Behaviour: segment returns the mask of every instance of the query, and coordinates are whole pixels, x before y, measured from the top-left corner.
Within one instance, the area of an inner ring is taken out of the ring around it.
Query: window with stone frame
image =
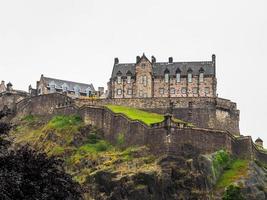
[[[127,92],[128,95],[132,95],[132,89],[128,89]]]
[[[204,82],[204,73],[202,71],[199,76],[199,82]]]
[[[164,88],[160,88],[159,91],[159,92],[162,96],[164,93]]]
[[[170,88],[170,94],[175,94],[175,88]]]
[[[193,94],[198,94],[198,89],[199,88],[195,87],[193,89]]]
[[[117,95],[121,95],[122,94],[122,90],[121,89],[117,89]]]
[[[117,76],[117,83],[120,84],[121,84],[122,80],[121,76]]]
[[[188,73],[188,82],[191,83],[192,81],[192,73]]]
[[[210,93],[210,88],[209,87],[205,87],[205,95],[211,94]]]
[[[131,82],[131,76],[128,75],[127,78],[127,83],[130,84]]]
[[[141,91],[143,90],[139,91],[139,97],[143,97],[143,91]]]
[[[51,81],[49,84],[50,89],[50,93],[52,93],[56,92],[56,85],[54,81]]]
[[[143,85],[146,86],[147,86],[147,76],[145,74],[143,77]]]
[[[169,73],[165,73],[164,76],[165,83],[168,83],[169,81]]]
[[[181,81],[181,75],[182,74],[178,73],[176,75],[176,83],[180,83]]]
[[[183,87],[181,90],[182,95],[183,94],[186,94],[187,92],[187,88]]]

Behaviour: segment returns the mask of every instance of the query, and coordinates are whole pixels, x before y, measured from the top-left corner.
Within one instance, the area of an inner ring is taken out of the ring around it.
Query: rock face
[[[246,199],[255,200],[266,200],[267,198],[267,171],[265,168],[261,167],[254,162],[251,162],[249,166],[248,176],[246,179],[242,179],[236,183],[242,188],[241,191],[241,192]]]
[[[198,160],[201,156],[195,151],[193,151],[188,154],[183,154],[175,156],[167,156],[159,160],[158,164],[161,170],[142,173],[142,172],[124,176],[120,176],[120,174],[109,171],[102,170],[97,172],[88,178],[85,184],[86,186],[87,198],[90,199],[90,198],[98,200],[138,200],[142,199],[151,200],[159,200],[202,199],[208,199],[207,194],[211,187],[211,186],[207,178],[210,174],[206,174],[210,171],[206,170],[204,166],[200,166]]]

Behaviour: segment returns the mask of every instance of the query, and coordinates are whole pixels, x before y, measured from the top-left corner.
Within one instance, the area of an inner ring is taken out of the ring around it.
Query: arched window
[[[147,76],[145,74],[143,77],[143,85],[146,86],[147,84]]]

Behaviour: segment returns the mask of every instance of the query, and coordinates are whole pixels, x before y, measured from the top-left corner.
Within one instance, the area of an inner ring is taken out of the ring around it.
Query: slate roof
[[[57,79],[53,78],[45,77],[44,76],[42,77],[44,81],[48,84],[52,82],[53,81],[54,81],[56,85],[56,89],[62,89],[62,85],[63,87],[64,83],[67,84],[69,92],[70,91],[74,91],[74,87],[78,87],[77,86],[80,88],[80,92],[85,93],[86,93],[86,89],[89,88],[90,88],[92,92],[96,92],[95,91],[93,84],[88,84],[75,82],[64,80]]]
[[[165,62],[157,62],[152,64],[153,68],[153,75],[156,76],[164,76],[165,69],[166,70],[168,70],[171,76],[176,74],[176,71],[180,71],[181,75],[187,75],[189,70],[191,70],[193,75],[197,75],[202,71],[203,71],[205,75],[211,75],[215,76],[215,68],[212,61],[202,61],[204,62],[198,61],[200,62],[175,62],[171,63]],[[126,76],[127,72],[130,71],[134,76],[135,74],[135,69],[136,63],[129,63],[123,64],[125,63],[114,64],[112,75],[112,78],[115,78],[119,72],[120,72],[122,76]]]

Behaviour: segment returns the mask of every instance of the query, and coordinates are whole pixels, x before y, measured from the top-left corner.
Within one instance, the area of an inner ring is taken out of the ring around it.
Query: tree
[[[38,153],[26,146],[16,151],[12,151],[7,154],[0,157],[0,199],[9,200],[17,199],[26,200],[31,200],[35,199],[44,200],[59,200],[82,199],[81,193],[81,189],[78,183],[74,182],[71,178],[71,176],[65,173],[62,166],[62,161],[57,159],[53,157],[49,158],[43,153]]]

